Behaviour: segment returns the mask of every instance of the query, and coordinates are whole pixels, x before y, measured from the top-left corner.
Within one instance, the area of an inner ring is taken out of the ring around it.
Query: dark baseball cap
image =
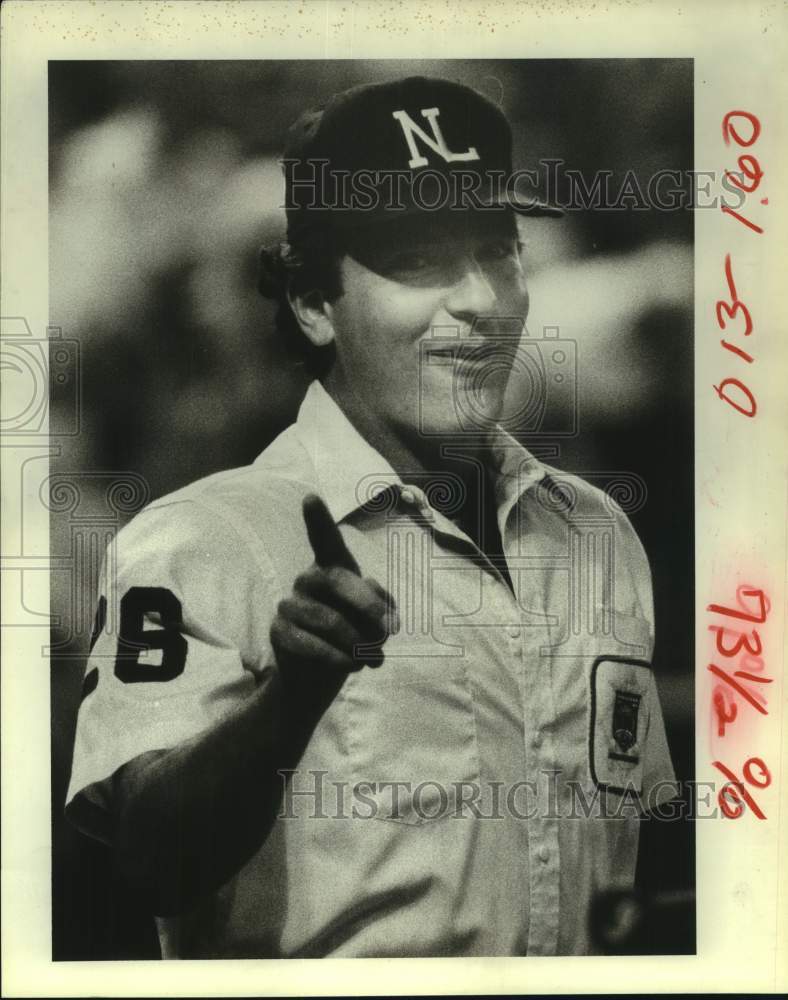
[[[326,104],[303,113],[289,130],[282,161],[285,177],[288,242],[296,244],[328,229],[345,230],[390,221],[420,213],[512,210],[535,216],[562,216],[561,209],[513,190],[511,126],[500,108],[472,88],[444,79],[415,76],[393,81],[358,86],[333,96]]]

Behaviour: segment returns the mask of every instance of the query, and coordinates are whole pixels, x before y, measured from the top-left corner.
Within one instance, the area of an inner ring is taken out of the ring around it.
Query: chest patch
[[[593,664],[590,677],[589,733],[589,765],[591,778],[600,789],[620,794],[628,792],[641,794],[644,762],[643,758],[648,730],[652,674],[650,666],[646,661],[612,656],[600,656]]]

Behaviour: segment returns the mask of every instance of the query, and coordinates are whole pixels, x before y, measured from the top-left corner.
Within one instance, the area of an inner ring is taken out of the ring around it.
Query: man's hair
[[[340,260],[345,251],[333,233],[327,232],[308,245],[297,247],[283,241],[261,249],[258,289],[263,296],[276,302],[275,324],[277,332],[282,338],[287,352],[314,376],[320,378],[329,371],[335,356],[334,343],[321,347],[314,345],[303,331],[288,301],[288,293],[297,296],[318,289],[328,303],[335,301],[343,292],[340,268]]]

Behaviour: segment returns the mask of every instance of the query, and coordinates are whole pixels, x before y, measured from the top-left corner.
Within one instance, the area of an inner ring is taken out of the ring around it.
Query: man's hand
[[[379,666],[384,658],[380,648],[388,635],[399,628],[394,602],[390,594],[373,579],[364,578],[323,501],[312,493],[303,500],[303,515],[315,562],[308,570],[296,578],[291,595],[280,603],[270,631],[271,641],[285,686],[305,695],[315,686],[322,689],[326,682],[337,690],[349,672],[361,669],[364,665]]]

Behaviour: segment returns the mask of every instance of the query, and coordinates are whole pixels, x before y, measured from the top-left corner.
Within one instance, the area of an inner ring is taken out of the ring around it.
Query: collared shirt
[[[296,421],[248,467],[211,476],[150,505],[122,531],[108,551],[97,631],[80,711],[67,809],[72,820],[94,836],[107,836],[112,773],[142,752],[174,746],[217,721],[247,698],[272,655],[268,632],[278,603],[313,560],[302,519],[300,502],[309,491],[323,496],[364,576],[376,577],[396,598],[402,627],[384,644],[385,664],[351,674],[313,733],[297,772],[288,779],[279,819],[257,854],[216,894],[187,914],[158,921],[164,957],[540,955],[585,953],[591,950],[588,915],[595,891],[633,884],[640,812],[673,796],[673,774],[652,670],[653,614],[648,560],[628,520],[614,500],[582,480],[545,467],[502,430],[495,443],[493,469],[499,529],[512,587],[453,520],[464,488],[460,479],[398,475],[356,430],[317,381],[309,389]]]

